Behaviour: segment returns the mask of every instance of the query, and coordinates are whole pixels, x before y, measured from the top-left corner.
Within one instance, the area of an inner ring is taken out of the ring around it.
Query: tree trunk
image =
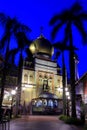
[[[0,100],[0,118],[2,114],[2,105],[4,97],[4,92],[5,88],[6,78],[7,69],[6,66],[7,68],[7,63],[5,61],[4,66],[2,72],[1,87],[1,91]]]
[[[9,45],[8,43],[6,50],[5,59],[4,66],[2,71],[2,75],[1,86],[1,90],[0,103],[0,117],[2,113],[1,112],[2,106],[4,95],[5,83],[6,79],[7,67],[8,54],[9,50]]]
[[[18,88],[17,93],[16,106],[16,117],[18,115],[18,111],[21,100],[21,85],[22,73],[22,69],[23,61],[22,54],[20,54],[20,59],[18,69]]]
[[[64,59],[64,53],[62,51],[62,65],[63,63],[62,68],[63,80],[62,79],[63,83],[63,114],[66,115],[66,100],[65,89],[67,81],[65,80],[67,79],[66,76],[66,72]]]
[[[6,76],[6,67],[4,67],[3,70],[2,75],[1,86],[1,90],[0,103],[0,110],[1,110],[3,99],[4,93],[4,89]]]
[[[74,52],[75,51],[71,50],[70,55],[70,77],[71,91],[71,100],[72,104],[71,102],[72,111],[71,109],[72,113],[72,117],[76,117],[76,98],[75,85],[75,69],[74,56]]]
[[[74,54],[73,43],[72,38],[72,34],[71,25],[70,28],[69,32],[70,44],[70,57],[69,55],[70,61],[69,59],[70,65],[70,78],[71,92],[71,107],[72,117],[76,117],[76,98],[75,85],[75,67]]]

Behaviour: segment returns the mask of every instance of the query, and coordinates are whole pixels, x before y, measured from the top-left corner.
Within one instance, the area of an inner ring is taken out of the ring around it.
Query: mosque
[[[58,64],[57,61],[52,59],[52,57],[54,53],[54,49],[52,45],[49,40],[48,40],[42,35],[39,36],[39,37],[30,44],[29,49],[31,51],[32,55],[32,58],[31,56],[26,58],[23,62],[22,73],[21,86],[20,90],[16,89],[17,94],[14,96],[11,92],[17,88],[17,77],[17,71],[15,68],[13,72],[13,69],[12,69],[9,76],[9,73],[6,78],[5,89],[5,93],[3,103],[3,105],[8,106],[12,106],[10,105],[16,106],[19,100],[18,96],[19,98],[20,96],[20,101],[19,105],[21,105],[23,109],[22,109],[25,115],[25,111],[32,112],[32,114],[53,114],[62,113],[63,109],[63,96],[62,69]],[[77,58],[75,58],[75,67],[76,93],[76,105],[77,115],[81,108],[81,102],[83,101],[87,111],[87,72],[81,77],[79,78],[78,68],[78,64],[79,62]],[[68,91],[64,90],[69,93],[70,83],[69,85],[67,81],[67,85]],[[71,105],[69,101],[69,104],[67,107],[69,106],[69,111],[71,114]],[[12,105],[13,98],[11,97],[15,97],[14,98],[14,101]],[[1,63],[2,63],[2,59],[0,58]],[[86,112],[86,116],[87,118],[87,114]]]
[[[24,60],[23,65],[22,71],[21,92],[21,104],[29,109],[31,109],[32,113],[50,113],[59,112],[63,110],[62,99],[63,96],[62,81],[61,69],[57,63],[57,61],[53,60],[52,61],[52,56],[54,52],[54,49],[49,41],[42,35],[41,34],[38,38],[31,43],[29,48],[33,56],[30,59],[29,57]]]
[[[52,45],[49,40],[48,40],[42,35],[39,36],[39,37],[30,44],[29,49],[31,51],[32,55],[32,58],[31,56],[24,59],[23,63],[22,72],[21,86],[20,93],[18,89],[16,96],[15,94],[13,105],[15,106],[17,105],[16,101],[18,101],[18,95],[20,95],[20,104],[18,104],[22,106],[22,112],[25,114],[27,112],[34,114],[58,114],[63,112],[63,95],[62,70],[55,59],[54,61],[52,57],[54,53],[54,49]],[[77,82],[76,83],[76,108],[80,108],[81,102],[80,104],[81,100],[82,99],[86,105],[87,103],[87,73],[84,75],[79,79],[78,70],[78,61],[76,58],[75,63],[75,78]],[[11,106],[12,102],[9,97],[9,94],[7,99],[7,91],[11,93],[11,91],[15,89],[17,85],[17,75],[12,75],[14,76],[9,76],[8,79],[9,79],[7,83],[6,92],[5,97],[4,95],[3,105],[9,105],[9,101]],[[69,85],[67,81],[67,87],[68,91],[65,92],[68,93],[69,93],[70,83]],[[71,112],[71,106],[69,101],[69,105],[67,107],[69,106],[69,112]],[[12,95],[12,94],[10,95],[11,97]],[[17,108],[15,107],[14,107],[15,109]],[[12,73],[13,74],[13,70]]]

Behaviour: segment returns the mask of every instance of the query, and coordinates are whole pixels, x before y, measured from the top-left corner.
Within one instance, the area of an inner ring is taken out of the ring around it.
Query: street
[[[31,116],[22,116],[22,118],[15,119],[10,122],[10,130],[81,130],[75,126],[71,125],[65,124],[57,118],[59,117],[57,116],[33,116],[29,115]]]

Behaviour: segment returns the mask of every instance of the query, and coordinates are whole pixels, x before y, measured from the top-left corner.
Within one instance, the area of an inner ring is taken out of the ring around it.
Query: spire
[[[44,29],[42,25],[40,28],[40,36],[43,36],[43,29]]]

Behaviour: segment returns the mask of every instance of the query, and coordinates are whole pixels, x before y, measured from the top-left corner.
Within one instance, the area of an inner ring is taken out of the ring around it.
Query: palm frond
[[[33,56],[30,50],[28,49],[30,48],[26,48],[25,50],[26,54],[30,61],[31,60],[33,59]]]
[[[7,46],[8,36],[10,39],[10,37],[9,33],[4,33],[4,34],[0,41],[0,48],[2,49]]]
[[[52,59],[57,60],[61,53],[61,50],[60,52],[57,48],[56,50],[53,57],[55,57]]]
[[[54,48],[59,49],[61,51],[67,50],[66,49],[66,45],[62,43],[64,42],[58,42],[54,44],[53,43]]]
[[[81,19],[79,20],[87,20],[87,13],[83,12],[81,13],[80,13],[78,17]]]
[[[19,48],[15,48],[15,49],[9,51],[8,58],[9,61],[9,58],[13,65],[15,61],[15,57],[19,50],[17,49]]]
[[[18,19],[14,18],[15,24],[14,28],[14,32],[16,32],[21,31],[26,33],[27,32],[31,32],[31,29],[27,26],[23,24],[16,20]]]
[[[9,51],[9,56],[12,55],[13,55],[17,54],[19,50],[17,49],[19,48],[16,48]]]
[[[53,16],[49,23],[49,25],[53,25],[57,22],[59,21],[57,20],[61,20],[61,14],[60,14]]]
[[[68,51],[72,49],[77,50],[79,49],[74,46],[71,48],[69,48],[71,47],[67,45],[62,42],[58,42],[54,44],[53,43],[54,48],[59,49],[61,51],[63,51],[68,50]]]
[[[60,14],[53,16],[49,23],[49,25],[53,25],[57,23],[57,22],[61,22],[62,20],[66,21],[68,17],[71,17],[70,12],[67,10],[63,10]]]
[[[3,25],[5,25],[8,18],[4,13],[0,13],[0,23]]]
[[[23,48],[31,43],[30,42],[30,41],[24,32],[20,32],[16,33],[16,38],[18,45],[19,48]]]
[[[82,10],[82,6],[77,2],[75,3],[74,3],[70,10],[73,14],[80,13]]]
[[[83,43],[86,44],[86,41],[87,41],[87,34],[86,34],[86,31],[84,29],[83,23],[79,19],[78,21],[74,21],[74,24],[77,28],[79,31],[80,32],[83,39]],[[78,21],[79,21],[79,22]]]
[[[51,34],[52,38],[53,39],[54,39],[61,26],[64,24],[64,21],[60,23],[54,27]]]

